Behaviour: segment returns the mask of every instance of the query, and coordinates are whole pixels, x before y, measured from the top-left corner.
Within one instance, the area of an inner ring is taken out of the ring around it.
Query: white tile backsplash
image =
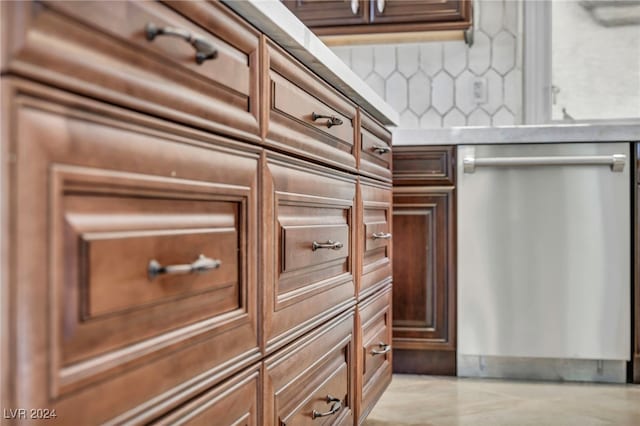
[[[464,125],[468,126],[514,124],[521,123],[522,111],[522,97],[521,38],[521,28],[522,0],[475,0],[474,4],[475,10],[474,45],[470,48],[462,41],[429,42],[408,44],[363,45],[331,48],[344,61],[380,95],[401,114],[401,127],[437,128]],[[486,102],[480,104],[474,97],[473,81],[478,78],[486,83]]]

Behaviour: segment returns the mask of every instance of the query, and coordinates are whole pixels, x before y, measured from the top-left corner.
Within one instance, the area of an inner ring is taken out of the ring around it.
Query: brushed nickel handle
[[[341,400],[330,395],[327,395],[326,400],[327,404],[332,404],[328,412],[319,412],[314,409],[312,412],[312,419],[329,416],[335,414],[342,408],[342,404]]]
[[[319,119],[327,119],[326,125],[329,129],[330,128],[335,125],[336,126],[342,125],[343,124],[343,120],[335,116],[323,115],[312,112],[311,117],[314,122]]]
[[[378,12],[382,14],[385,8],[385,0],[377,0],[376,3]]]
[[[373,233],[372,236],[373,240],[380,239],[388,240],[392,238],[392,234],[391,233],[377,232],[379,233]]]
[[[338,250],[342,248],[344,243],[337,241],[328,240],[326,243],[318,243],[317,241],[313,241],[312,246],[312,251],[316,251],[318,249],[325,249]]]
[[[467,156],[463,158],[463,167],[464,173],[474,173],[476,168],[481,167],[507,167],[550,166],[570,166],[599,165],[610,166],[612,172],[623,172],[626,162],[626,155],[622,154],[613,154],[613,155],[579,156],[561,156],[539,157],[501,157],[479,158],[472,156]]]
[[[177,37],[183,39],[192,45],[196,51],[195,59],[197,64],[202,64],[204,61],[217,58],[218,50],[208,41],[201,37],[193,34],[188,31],[171,27],[159,27],[150,22],[146,24],[145,30],[147,41],[153,41],[158,36],[163,35]]]
[[[371,148],[374,152],[381,155],[387,153],[391,152],[391,148],[387,146],[375,146]]]
[[[373,356],[386,354],[387,353],[391,351],[391,345],[381,342],[377,345],[380,349],[374,349],[370,352]]]
[[[190,264],[183,264],[162,266],[159,262],[154,259],[149,262],[148,269],[148,274],[149,280],[153,280],[156,276],[166,274],[166,275],[179,274],[184,274],[203,273],[220,267],[222,262],[218,260],[211,259],[201,254],[200,254],[197,260]]]

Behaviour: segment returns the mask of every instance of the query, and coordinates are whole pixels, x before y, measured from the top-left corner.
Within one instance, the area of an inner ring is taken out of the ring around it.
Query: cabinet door
[[[430,374],[455,374],[455,266],[454,192],[454,188],[394,187],[393,220],[395,262],[393,276],[394,287],[393,298],[393,325],[394,371]]]
[[[357,369],[358,381],[358,417],[362,423],[391,381],[392,373],[392,349],[391,345],[392,333],[391,286],[387,286],[363,302],[359,303],[357,319],[358,329],[357,339],[358,349]]]
[[[374,4],[372,16],[372,23],[376,24],[403,23],[422,23],[444,21],[461,21],[467,19],[469,13],[470,1],[460,0],[373,0]]]
[[[283,4],[287,7],[302,21],[309,27],[324,26],[347,25],[354,25],[367,23],[369,18],[369,0],[284,0]]]
[[[391,187],[372,180],[361,177],[359,186],[360,202],[360,219],[358,235],[360,246],[358,255],[359,263],[358,299],[361,300],[367,297],[384,285],[391,281],[392,269],[392,219],[391,214],[392,196]]]
[[[281,426],[354,425],[354,341],[353,336],[354,314],[353,309],[301,338],[264,361],[265,380],[264,391],[264,424]]]
[[[56,408],[60,424],[93,424],[107,422],[142,422],[196,394],[259,359],[257,299],[258,150],[172,124],[29,83],[3,84],[3,94],[11,93],[12,140],[6,142],[15,149],[14,178],[10,189],[16,212],[12,219],[17,237],[13,240],[9,267],[13,275],[10,304],[13,310],[11,329],[20,343],[12,349],[16,407]],[[201,255],[198,275],[188,267]],[[174,264],[182,267],[161,269]]]
[[[263,178],[263,271],[263,338],[266,351],[271,352],[286,343],[290,342],[335,315],[353,305],[355,301],[355,285],[354,274],[356,248],[355,205],[356,181],[351,175],[274,153],[267,152]]]

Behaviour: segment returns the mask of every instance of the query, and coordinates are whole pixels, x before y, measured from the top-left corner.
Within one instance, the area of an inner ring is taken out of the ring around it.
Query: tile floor
[[[528,382],[482,379],[464,379],[410,375],[394,375],[392,383],[368,417],[365,426],[446,426],[450,425],[499,426],[545,426],[640,425],[640,385],[620,385]]]

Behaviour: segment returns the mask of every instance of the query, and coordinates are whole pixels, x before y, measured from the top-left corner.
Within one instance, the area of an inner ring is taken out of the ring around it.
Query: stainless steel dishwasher
[[[505,378],[624,382],[626,378],[626,362],[630,356],[630,200],[629,143],[565,143],[559,144],[475,145],[459,146],[457,159],[458,243],[458,376],[502,377]]]

